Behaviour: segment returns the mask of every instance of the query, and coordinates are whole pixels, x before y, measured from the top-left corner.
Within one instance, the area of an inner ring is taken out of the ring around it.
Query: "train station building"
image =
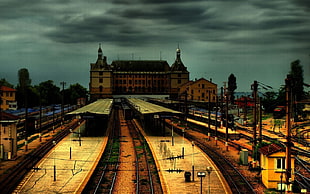
[[[90,79],[89,88],[91,101],[102,98],[110,98],[116,95],[122,94],[135,95],[167,95],[175,99],[178,95],[178,88],[189,81],[189,73],[186,66],[183,63],[181,59],[181,51],[178,47],[176,51],[176,58],[174,63],[170,66],[167,61],[163,60],[116,60],[109,64],[108,64],[106,55],[104,57],[100,44],[98,51],[98,57],[95,63],[90,63]]]
[[[9,160],[15,158],[17,154],[17,126],[16,128],[17,123],[20,118],[17,116],[4,112],[0,111],[0,160]]]

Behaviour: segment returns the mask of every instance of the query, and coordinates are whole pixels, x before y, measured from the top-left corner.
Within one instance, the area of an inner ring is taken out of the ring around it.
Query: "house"
[[[17,154],[17,128],[16,126],[19,119],[19,117],[5,112],[0,111],[0,159],[5,160],[9,160],[15,158]]]
[[[190,81],[180,86],[178,94],[179,95],[179,99],[185,99],[185,95],[187,95],[187,100],[195,101],[212,102],[216,102],[217,90],[217,84],[213,83],[210,79],[210,81],[205,79],[206,78],[201,78],[199,79],[194,81]]]
[[[286,174],[287,170],[286,165],[286,152],[285,147],[284,147],[273,143],[266,146],[260,147],[259,151],[261,154],[260,158],[262,171],[262,183],[267,187],[265,188],[271,189],[271,188],[280,190],[281,186],[281,182],[282,184],[282,188],[288,188],[286,182]],[[294,157],[291,157],[291,169],[292,169],[290,182],[291,180],[291,183],[294,179],[294,171],[293,173],[294,165]]]
[[[5,86],[0,86],[0,99],[1,97],[0,104],[0,109],[5,110],[16,110],[17,108],[17,103],[15,98],[16,94],[16,90],[12,88]]]

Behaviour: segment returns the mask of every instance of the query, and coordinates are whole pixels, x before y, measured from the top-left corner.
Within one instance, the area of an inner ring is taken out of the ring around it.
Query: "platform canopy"
[[[83,107],[69,113],[66,114],[71,115],[79,115],[84,114],[82,115],[88,114],[105,115],[109,115],[111,111],[112,107],[113,101],[112,99],[100,99],[96,101]]]
[[[182,112],[177,111],[164,107],[150,103],[140,99],[134,98],[128,98],[128,100],[133,107],[142,114],[158,114],[162,113],[175,114],[182,114]]]

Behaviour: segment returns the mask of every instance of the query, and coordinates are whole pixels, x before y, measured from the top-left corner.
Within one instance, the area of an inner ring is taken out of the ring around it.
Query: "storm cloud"
[[[251,1],[231,0],[182,0],[178,1],[166,0],[109,0],[105,1],[93,0],[84,1],[80,0],[31,0],[22,3],[16,0],[2,0],[0,4],[0,47],[1,51],[0,56],[1,67],[0,78],[4,78],[16,85],[18,68],[28,67],[32,81],[38,83],[51,79],[56,82],[65,81],[72,84],[78,82],[88,88],[89,78],[89,63],[94,62],[96,58],[98,44],[102,42],[102,48],[109,61],[117,59],[157,59],[161,58],[172,64],[175,58],[175,50],[179,44],[182,51],[182,59],[190,72],[191,79],[203,77],[210,78],[221,87],[231,73],[236,74],[238,91],[248,91],[252,82],[257,80],[277,88],[283,83],[292,61],[299,59],[304,68],[305,81],[310,82],[309,78],[310,70],[309,63],[310,43],[310,3],[306,0],[279,0],[267,1],[255,0]]]

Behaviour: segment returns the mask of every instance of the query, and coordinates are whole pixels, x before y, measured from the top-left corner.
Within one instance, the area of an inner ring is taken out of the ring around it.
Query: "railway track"
[[[22,161],[17,165],[9,170],[6,174],[1,177],[0,184],[0,189],[1,193],[12,193],[14,190],[22,180],[27,173],[34,168],[38,161],[39,162],[54,146],[53,141],[57,142],[56,143],[60,141],[70,133],[70,128],[75,128],[79,125],[77,121],[70,125],[66,126],[66,128],[62,130],[62,131],[58,133],[51,139],[44,144],[43,144],[36,149],[32,152],[26,155]]]
[[[213,149],[207,145],[206,145],[204,141],[203,141],[198,137],[185,132],[184,137],[191,141],[209,156],[213,161],[219,169],[225,178],[227,182],[231,189],[232,193],[246,194],[255,193],[254,189],[253,187],[245,177],[234,167],[232,163],[219,153],[218,153]],[[175,130],[179,135],[183,134],[181,130],[177,128]]]
[[[296,161],[295,165],[295,179],[298,184],[301,187],[299,188],[307,189],[309,192],[310,188],[310,180],[309,175],[310,177],[310,163],[298,157],[295,157]]]
[[[163,193],[160,183],[158,175],[153,169],[156,169],[155,163],[144,138],[140,133],[134,121],[135,120],[125,120],[121,110],[116,109],[114,113],[115,119],[114,126],[112,130],[112,134],[109,138],[109,146],[105,151],[93,175],[82,193],[117,193],[124,192],[124,190],[129,189],[125,192],[136,193]]]
[[[218,153],[206,145],[200,140],[198,138],[188,134],[185,134],[185,137],[190,140],[195,142],[195,146],[196,145],[201,149],[208,155],[209,155],[220,170],[223,175],[228,183],[232,191],[232,193],[244,193],[246,194],[255,193],[253,188],[249,182],[247,180],[228,160]]]
[[[117,122],[118,117],[117,113],[113,109],[112,113],[113,127],[109,129],[109,137],[106,150],[105,150],[103,155],[100,160],[93,174],[88,183],[84,189],[82,193],[112,193],[115,183],[117,172],[119,165],[119,161],[120,147],[119,143],[120,131],[120,124],[121,123]]]

